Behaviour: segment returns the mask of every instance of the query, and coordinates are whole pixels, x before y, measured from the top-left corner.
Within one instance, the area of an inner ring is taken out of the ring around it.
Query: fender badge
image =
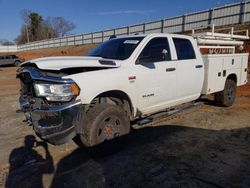
[[[128,79],[130,83],[134,83],[136,79],[136,76],[131,76],[129,77],[128,78]]]
[[[128,79],[131,81],[132,80],[136,80],[136,76],[130,76]]]

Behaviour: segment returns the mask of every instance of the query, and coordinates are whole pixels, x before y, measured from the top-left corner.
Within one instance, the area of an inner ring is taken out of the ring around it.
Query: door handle
[[[177,69],[175,68],[167,68],[166,71],[167,72],[175,71]]]
[[[204,66],[202,65],[196,65],[195,68],[202,68]]]

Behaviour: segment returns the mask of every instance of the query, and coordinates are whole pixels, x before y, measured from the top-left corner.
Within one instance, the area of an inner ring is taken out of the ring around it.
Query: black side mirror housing
[[[150,61],[150,57],[146,56],[142,56],[144,57],[138,57],[138,58],[135,63],[136,64],[142,64],[150,62],[149,59]]]

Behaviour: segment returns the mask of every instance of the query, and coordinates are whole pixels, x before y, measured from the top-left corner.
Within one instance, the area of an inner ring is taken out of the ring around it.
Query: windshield
[[[130,57],[130,56],[135,49],[142,40],[145,37],[125,37],[127,38],[122,38],[112,39],[103,43],[99,45],[88,53],[87,56],[92,56],[105,58],[112,59],[124,60]]]

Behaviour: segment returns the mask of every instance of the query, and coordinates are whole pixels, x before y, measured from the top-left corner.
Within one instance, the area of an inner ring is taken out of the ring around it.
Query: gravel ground
[[[18,106],[18,82],[15,78],[15,67],[0,67],[0,187],[100,187],[215,187],[250,187],[250,85],[238,88],[238,96],[234,105],[229,108],[223,108],[211,105],[205,105],[193,108],[170,118],[163,118],[146,127],[136,129],[126,138],[126,142],[120,149],[110,148],[113,152],[97,153],[93,154],[83,148],[79,149],[73,141],[61,146],[47,145],[35,137],[37,147],[31,147],[27,141],[34,140],[32,128],[23,123],[23,115],[16,113]]]

